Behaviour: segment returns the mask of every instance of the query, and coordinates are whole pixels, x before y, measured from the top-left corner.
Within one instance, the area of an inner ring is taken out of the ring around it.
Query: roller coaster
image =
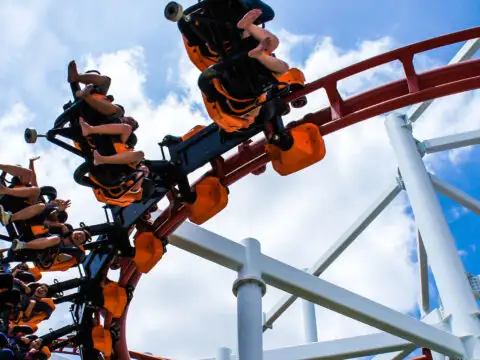
[[[140,180],[122,172],[122,184],[106,184],[92,168],[91,144],[81,136],[79,118],[94,119],[85,101],[76,95],[81,85],[71,83],[73,99],[64,105],[64,111],[55,121],[52,128],[42,135],[32,128],[25,131],[25,140],[31,144],[42,138],[86,160],[75,172],[74,179],[80,186],[90,187],[98,201],[105,204],[106,222],[87,227],[92,240],[83,245],[81,254],[73,253],[73,261],[64,267],[57,263],[42,267],[42,271],[62,270],[79,265],[80,277],[52,285],[49,293],[55,294],[55,303],[71,302],[72,324],[47,334],[50,351],[58,353],[73,354],[87,360],[102,359],[162,360],[155,356],[128,351],[126,335],[128,308],[142,275],[150,272],[164,256],[168,245],[178,247],[240,273],[232,288],[238,300],[238,354],[232,355],[230,349],[222,348],[217,355],[217,360],[304,359],[348,358],[378,354],[377,359],[401,359],[416,349],[422,348],[420,359],[479,359],[480,324],[471,278],[467,278],[434,191],[438,190],[478,213],[480,206],[474,199],[427,173],[421,158],[425,154],[479,143],[480,137],[477,132],[419,142],[411,134],[412,125],[434,99],[480,88],[480,59],[471,59],[480,46],[480,26],[409,45],[352,65],[311,82],[306,82],[301,71],[296,68],[260,87],[250,104],[263,110],[256,120],[239,122],[238,109],[224,105],[241,102],[219,90],[218,84],[226,72],[239,68],[246,74],[249,70],[241,38],[226,45],[221,33],[230,29],[246,9],[237,7],[228,12],[219,9],[216,1],[206,0],[185,9],[173,1],[166,6],[165,17],[178,24],[190,59],[201,72],[199,83],[208,112],[214,121],[210,126],[198,126],[183,136],[167,135],[159,145],[164,159],[144,161],[150,175],[143,175],[142,191],[133,193],[128,191]],[[324,136],[361,122],[414,104],[409,115],[390,114],[385,125],[399,162],[399,175],[393,186],[387,190],[364,216],[306,273],[261,254],[259,241],[250,238],[239,244],[203,229],[200,225],[213,218],[227,206],[231,185],[251,174],[262,175],[270,162],[274,171],[284,177],[312,166],[319,166],[326,155]],[[423,282],[425,278],[427,252],[447,316],[431,310],[425,300],[423,306],[427,314],[420,322],[317,278],[334,261],[393,199],[402,189],[408,192],[418,230]],[[315,321],[306,326],[313,343],[297,347],[265,351],[262,347],[262,335],[298,297],[328,308],[385,331],[377,334],[322,343],[316,342]],[[398,62],[403,66],[404,78],[343,99],[338,88],[339,81],[392,62]],[[414,61],[416,55],[438,48],[465,42],[463,47],[449,65],[421,73],[416,71]],[[330,105],[284,126],[282,116],[307,104],[309,93],[325,90]],[[290,293],[263,319],[261,301],[267,284]],[[191,185],[188,175],[207,164],[212,168]],[[33,261],[38,267],[39,258],[30,255],[20,259],[10,253],[3,261]],[[170,205],[154,218],[158,203],[166,197]],[[118,282],[108,280],[108,271],[120,269]],[[258,80],[250,73],[251,88],[259,88]],[[254,143],[251,138],[263,132],[265,136]],[[15,229],[10,229],[7,241],[13,241]],[[237,148],[234,155],[224,159],[224,154]],[[234,130],[226,128],[225,123],[237,125]],[[211,95],[210,88],[226,98]],[[70,295],[62,296],[64,291],[76,290]]]

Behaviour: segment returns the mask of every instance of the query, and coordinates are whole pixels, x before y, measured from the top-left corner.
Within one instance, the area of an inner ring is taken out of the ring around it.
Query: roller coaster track
[[[311,123],[318,126],[322,135],[326,135],[379,115],[411,105],[437,98],[473,90],[480,88],[480,59],[468,60],[448,65],[421,73],[416,72],[414,64],[414,56],[426,51],[474,39],[480,38],[480,26],[409,45],[352,65],[308,84],[284,100],[290,102],[300,97],[321,89],[325,90],[330,106],[306,115],[300,120],[289,123],[287,129],[306,123]],[[265,148],[266,140],[260,140],[254,143],[243,144],[238,153],[225,160],[223,166],[223,185],[228,186],[250,174],[257,175],[264,172],[270,160]],[[338,85],[340,81],[362,72],[376,68],[398,60],[402,64],[405,75],[403,79],[389,83],[345,99],[339,94]],[[170,206],[161,213],[152,225],[157,237],[164,237],[174,232],[187,218],[186,207],[172,201]],[[113,320],[107,317],[105,325],[115,325],[120,327],[120,338],[115,347],[115,359],[129,359],[129,355],[138,360],[160,359],[152,356],[129,352],[127,347],[126,330],[127,308],[121,318]],[[133,262],[125,260],[121,265],[120,285],[136,287],[141,276]],[[211,175],[208,171],[202,178]]]

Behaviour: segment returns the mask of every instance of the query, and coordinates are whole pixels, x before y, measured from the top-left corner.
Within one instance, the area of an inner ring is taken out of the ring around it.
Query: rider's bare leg
[[[264,28],[258,26],[254,24],[257,18],[262,14],[261,10],[257,9],[253,9],[246,14],[239,22],[237,25],[240,29],[245,29],[245,36],[253,36],[256,40],[261,41],[266,38],[271,38],[271,41],[266,49],[268,52],[272,52],[277,49],[279,44],[279,40],[277,36],[272,33]]]
[[[78,71],[75,61],[71,61],[68,65],[68,82],[70,83],[75,82],[79,82],[83,84],[90,84],[103,87],[101,88],[106,93],[110,85],[111,81],[109,77],[92,73],[80,74]]]
[[[32,170],[24,168],[19,166],[0,164],[0,171],[4,171],[12,175],[18,177],[23,185],[28,185],[30,184],[32,180],[33,174]]]
[[[3,194],[12,196],[16,197],[25,198],[32,203],[36,203],[40,194],[40,188],[36,187],[18,188],[8,188],[3,185],[0,184],[0,194]]]
[[[285,62],[277,58],[267,54],[266,51],[270,38],[264,38],[260,43],[258,47],[250,51],[248,55],[253,58],[259,61],[265,67],[273,72],[283,74],[289,70],[289,65]]]
[[[115,164],[119,165],[124,164],[137,164],[144,159],[144,153],[141,151],[133,151],[117,153],[117,154],[109,156],[105,156],[101,155],[95,150],[93,154],[94,156],[94,164],[95,166],[103,164]]]
[[[45,204],[36,204],[27,207],[13,214],[6,212],[0,204],[0,221],[3,225],[7,225],[9,223],[17,221],[26,220],[30,219],[38,215],[45,210]]]
[[[56,246],[60,244],[61,240],[59,236],[49,236],[51,237],[38,238],[28,242],[22,242],[15,239],[12,244],[13,246],[12,251],[25,250],[41,250]]]
[[[95,126],[91,126],[82,119],[81,118],[79,122],[82,130],[82,135],[86,137],[87,136],[95,134],[110,135],[118,135],[121,137],[121,141],[124,143],[127,141],[132,132],[132,127],[127,124],[107,124]]]

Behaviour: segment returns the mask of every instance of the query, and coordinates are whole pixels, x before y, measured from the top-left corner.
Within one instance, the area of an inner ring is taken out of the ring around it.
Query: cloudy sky
[[[103,221],[103,210],[89,189],[76,186],[71,176],[79,161],[70,154],[43,141],[31,146],[23,141],[24,128],[33,126],[41,132],[50,128],[70,96],[66,78],[66,64],[74,58],[81,71],[96,68],[112,78],[111,94],[140,122],[138,147],[152,160],[161,156],[157,144],[166,134],[181,135],[197,124],[209,124],[196,83],[198,71],[188,62],[177,27],[163,19],[164,1],[147,0],[137,3],[122,0],[97,2],[14,1],[5,0],[0,3],[0,127],[2,131],[1,163],[27,165],[29,157],[41,155],[37,165],[40,184],[56,186],[61,197],[72,199],[71,219],[75,222],[98,223]],[[320,164],[285,178],[279,176],[270,168],[260,177],[250,176],[232,187],[228,208],[204,227],[237,241],[249,236],[260,240],[265,253],[299,268],[309,267],[388,185],[395,175],[396,161],[384,128],[384,117],[378,117],[326,138],[327,156]],[[282,38],[277,55],[305,72],[307,81],[312,81],[337,69],[403,45],[476,25],[480,5],[473,0],[459,2],[371,0],[356,3],[346,0],[329,1],[305,0],[300,3],[277,0],[275,4],[276,19],[268,26]],[[197,359],[213,356],[220,345],[236,348],[236,300],[230,289],[236,274],[171,247],[165,258],[140,284],[130,310],[128,336],[130,349],[178,359]],[[405,313],[417,314],[418,281],[416,276],[415,231],[406,196],[402,194],[322,277],[327,280]],[[479,93],[473,92],[442,99],[435,103],[413,129],[417,138],[424,139],[478,128]],[[475,196],[480,196],[477,184],[480,179],[478,150],[469,149],[426,157],[430,171]],[[439,197],[468,272],[480,273],[480,265],[475,260],[479,224],[475,215],[445,198]],[[300,303],[296,303],[264,336],[264,348],[269,349],[303,343]],[[327,340],[373,332],[370,328],[318,308],[317,317],[320,340]],[[354,94],[402,76],[398,66],[390,65],[342,82],[341,89],[344,94]],[[415,61],[423,70],[447,63],[458,49],[459,45],[421,55]],[[305,112],[325,106],[326,100],[321,94],[310,95],[308,108],[291,112],[286,121],[300,118]],[[68,306],[60,306],[42,331],[66,324],[69,320]],[[267,312],[284,293],[270,288],[263,300]],[[59,279],[77,275],[73,272],[54,275]]]

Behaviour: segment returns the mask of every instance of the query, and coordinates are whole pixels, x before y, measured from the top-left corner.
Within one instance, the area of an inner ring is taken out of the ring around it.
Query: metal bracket
[[[398,175],[396,178],[396,180],[398,184],[402,190],[405,190],[405,184],[403,178],[401,174],[400,169],[397,169]]]
[[[247,276],[243,276],[236,279],[233,285],[232,290],[235,296],[237,296],[238,290],[238,289],[241,285],[248,284],[256,284],[260,286],[262,290],[262,295],[263,297],[266,293],[266,285],[262,278],[250,275],[245,275]]]

